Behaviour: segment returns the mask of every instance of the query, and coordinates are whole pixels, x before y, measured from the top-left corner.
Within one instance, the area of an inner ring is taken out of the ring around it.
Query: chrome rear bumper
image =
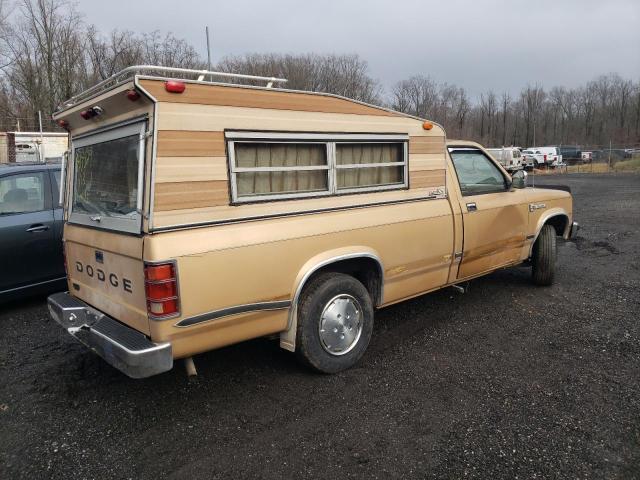
[[[58,293],[48,297],[48,306],[51,317],[79,341],[99,355],[108,363],[132,378],[144,378],[170,370],[173,365],[172,347],[170,343],[153,343],[143,334],[122,324],[66,293]]]

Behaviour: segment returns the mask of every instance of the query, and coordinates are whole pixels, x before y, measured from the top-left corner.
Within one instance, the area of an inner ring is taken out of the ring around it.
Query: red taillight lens
[[[174,93],[181,93],[185,91],[186,86],[184,82],[170,80],[165,82],[165,88],[167,92]]]
[[[179,315],[179,298],[177,285],[176,268],[175,263],[164,263],[160,264],[151,264],[145,265],[145,288],[147,303],[147,310],[150,317],[155,318],[160,318]]]
[[[146,265],[145,270],[145,279],[149,282],[153,282],[167,280],[175,278],[174,264],[172,263],[164,264]]]
[[[167,298],[176,296],[176,287],[175,282],[171,281],[167,281],[162,283],[151,283],[149,282],[145,284],[147,299],[154,300],[161,300]]]

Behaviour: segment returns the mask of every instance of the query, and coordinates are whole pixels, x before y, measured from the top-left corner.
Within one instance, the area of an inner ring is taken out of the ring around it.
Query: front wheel
[[[332,272],[319,275],[305,287],[298,305],[296,345],[296,354],[303,363],[320,372],[327,373],[335,373],[349,368],[359,361],[368,346],[373,329],[373,304],[370,296],[363,284],[353,277],[345,274]]]
[[[556,259],[557,255],[556,250],[556,243],[557,241],[556,232],[553,226],[547,224],[543,226],[533,248],[532,263],[532,278],[535,284],[543,286],[548,286],[553,284],[555,275]]]

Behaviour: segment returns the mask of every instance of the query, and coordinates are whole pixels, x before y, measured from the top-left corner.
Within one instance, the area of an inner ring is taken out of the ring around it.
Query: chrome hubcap
[[[361,335],[363,326],[362,315],[362,309],[358,301],[352,296],[346,294],[342,294],[334,297],[327,303],[321,315],[319,326],[319,335],[323,349],[333,355],[344,355],[354,348],[358,341]]]

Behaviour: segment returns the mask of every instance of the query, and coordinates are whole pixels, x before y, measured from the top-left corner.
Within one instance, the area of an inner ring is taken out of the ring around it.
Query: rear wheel
[[[335,373],[351,367],[362,357],[369,343],[373,328],[373,304],[370,296],[363,284],[351,276],[340,273],[324,273],[315,278],[304,289],[298,305],[296,345],[296,354],[303,363],[320,372],[327,373]]]
[[[543,226],[533,248],[532,263],[532,278],[535,284],[543,286],[547,286],[552,285],[554,280],[557,254],[556,249],[556,232],[553,226],[547,224]]]

